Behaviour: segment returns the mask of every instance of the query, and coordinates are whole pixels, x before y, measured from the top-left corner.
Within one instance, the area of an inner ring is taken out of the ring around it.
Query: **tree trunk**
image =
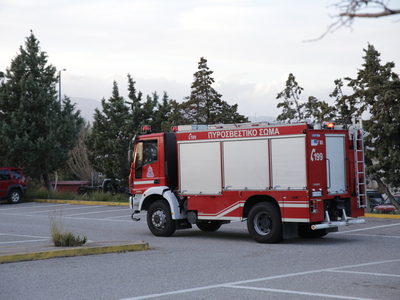
[[[49,191],[53,191],[53,188],[51,183],[50,178],[48,173],[44,173],[43,176],[44,182],[46,187]]]
[[[392,204],[393,205],[394,205],[397,210],[400,211],[400,205],[397,203],[389,189],[383,182],[380,177],[375,177],[373,178],[378,184],[378,185],[383,192],[388,196]]]

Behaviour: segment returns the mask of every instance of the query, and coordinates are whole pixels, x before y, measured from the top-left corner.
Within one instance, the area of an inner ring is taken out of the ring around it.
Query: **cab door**
[[[164,181],[164,177],[162,165],[162,158],[160,155],[160,138],[155,138],[153,139],[143,140],[137,141],[135,146],[134,153],[134,160],[133,164],[134,170],[134,193],[143,193],[147,189],[151,187],[163,185]]]
[[[0,169],[0,198],[7,197],[8,187],[11,183],[11,177],[8,169]]]

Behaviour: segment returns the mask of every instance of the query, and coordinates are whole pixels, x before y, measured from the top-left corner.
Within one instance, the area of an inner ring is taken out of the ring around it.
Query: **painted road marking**
[[[360,298],[352,296],[344,296],[325,294],[312,293],[300,291],[296,291],[277,289],[266,288],[262,288],[243,286],[243,284],[265,281],[270,280],[297,276],[314,274],[324,272],[333,272],[335,271],[342,272],[342,269],[375,265],[383,264],[388,263],[400,262],[400,259],[396,259],[392,260],[380,261],[374,262],[351,265],[347,265],[340,267],[316,270],[279,275],[233,282],[187,289],[173,291],[162,293],[146,295],[136,297],[121,299],[122,300],[137,300],[161,297],[170,296],[180,294],[195,292],[212,289],[219,288],[235,288],[253,290],[266,291],[282,293],[287,293],[300,295],[325,297],[339,299],[373,300],[370,298]]]

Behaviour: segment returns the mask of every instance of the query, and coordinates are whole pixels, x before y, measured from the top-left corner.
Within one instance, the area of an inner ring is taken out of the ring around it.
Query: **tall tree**
[[[198,71],[194,75],[194,80],[191,86],[191,94],[186,101],[182,103],[181,108],[183,116],[187,121],[187,123],[194,124],[206,124],[229,123],[237,123],[246,122],[247,118],[241,115],[237,111],[237,105],[231,106],[226,102],[221,99],[222,95],[217,92],[212,86],[214,80],[212,76],[213,72],[208,68],[206,58],[201,57],[198,66]]]
[[[25,43],[25,47],[20,47],[20,53],[12,60],[10,68],[6,69],[6,73],[2,73],[0,88],[0,139],[2,143],[0,149],[0,164],[10,164],[19,166],[24,169],[27,175],[38,180],[42,175],[48,189],[52,189],[48,173],[56,170],[65,164],[68,159],[68,153],[75,146],[82,125],[83,119],[67,97],[63,98],[63,104],[61,108],[57,98],[56,86],[58,81],[55,67],[47,63],[47,54],[40,49],[39,43],[32,31]]]
[[[286,82],[286,86],[284,90],[277,95],[276,99],[283,99],[283,102],[278,103],[277,108],[282,108],[282,114],[278,115],[277,120],[291,122],[289,121],[293,119],[300,120],[304,118],[304,103],[300,103],[300,95],[304,89],[299,86],[294,75],[290,73]]]
[[[334,100],[336,108],[336,121],[345,125],[351,124],[353,117],[359,117],[362,112],[361,111],[359,106],[359,102],[357,97],[350,96],[343,94],[342,88],[343,86],[343,79],[337,79],[334,81],[335,85],[334,91],[328,96],[335,99]]]
[[[133,79],[129,73],[128,76],[128,95],[129,101],[125,101],[130,105],[131,114],[130,119],[131,120],[130,129],[133,133],[134,134],[139,134],[141,125],[143,125],[143,121],[145,117],[143,114],[142,92],[141,91],[137,91],[135,86],[136,82]]]
[[[306,119],[309,119],[314,122],[320,122],[326,120],[331,120],[335,115],[335,109],[324,101],[319,100],[313,96],[308,97],[307,101],[301,101],[301,94],[304,89],[300,86],[298,84],[294,75],[290,73],[287,80],[285,89],[277,95],[276,99],[282,99],[282,102],[278,103],[277,107],[282,109],[282,113],[276,119],[280,121],[290,122],[293,120],[298,121]]]
[[[95,110],[92,132],[88,136],[85,141],[88,151],[89,160],[94,169],[102,173],[108,178],[114,181],[118,179],[125,183],[129,174],[129,170],[126,158],[126,154],[130,141],[133,136],[134,132],[132,132],[130,119],[129,108],[126,104],[124,98],[120,96],[117,83],[114,81],[113,86],[112,95],[107,101],[103,98],[101,102],[102,106],[102,112],[98,109]]]
[[[380,62],[380,53],[371,45],[369,45],[365,52],[363,68],[358,71],[357,79],[346,78],[348,85],[353,89],[353,93],[350,97],[354,103],[358,104],[360,108],[360,114],[367,111],[370,115],[370,119],[364,122],[364,127],[366,132],[365,139],[366,151],[365,149],[366,166],[366,170],[373,180],[377,182],[381,190],[385,192],[390,198],[392,203],[400,210],[400,207],[394,199],[389,188],[391,186],[396,187],[400,187],[400,84],[399,75],[392,71],[395,66],[394,62],[389,62],[383,65]]]
[[[152,125],[152,131],[157,132],[166,132],[170,131],[171,127],[172,126],[168,126],[168,118],[171,113],[172,107],[172,100],[171,100],[166,92],[164,92],[163,95],[161,102],[157,103],[157,108],[155,112],[154,113],[154,119]]]

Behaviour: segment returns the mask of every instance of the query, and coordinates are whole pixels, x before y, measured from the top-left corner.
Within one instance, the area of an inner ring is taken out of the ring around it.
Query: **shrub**
[[[61,221],[54,218],[51,218],[51,234],[52,240],[55,246],[62,247],[67,247],[80,246],[84,245],[87,241],[87,237],[85,236],[82,237],[78,235],[73,234],[71,231],[65,230],[63,229],[63,225]]]

